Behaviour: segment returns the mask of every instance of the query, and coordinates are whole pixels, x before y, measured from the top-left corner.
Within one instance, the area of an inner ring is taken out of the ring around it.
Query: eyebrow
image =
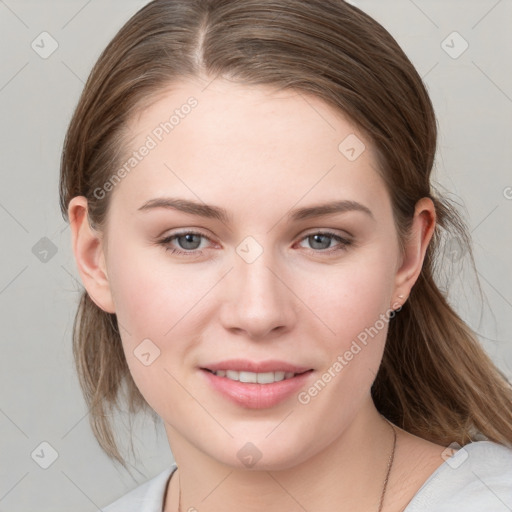
[[[146,211],[158,208],[172,209],[203,217],[216,219],[226,223],[229,223],[229,215],[227,211],[222,208],[193,201],[183,199],[163,197],[152,199],[146,202],[137,210],[142,211]]]
[[[219,220],[227,224],[230,222],[230,215],[224,208],[184,199],[167,197],[150,199],[137,209],[140,211],[148,211],[159,208],[178,210],[187,213],[207,218],[211,218]],[[290,221],[295,221],[302,220],[339,213],[343,213],[353,211],[358,211],[364,213],[374,219],[376,219],[369,208],[355,201],[349,200],[341,200],[323,204],[299,208],[292,210],[286,215]]]

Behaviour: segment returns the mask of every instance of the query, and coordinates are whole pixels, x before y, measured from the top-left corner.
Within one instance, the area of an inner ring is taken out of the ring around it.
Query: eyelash
[[[210,240],[207,236],[202,233],[193,231],[185,231],[173,234],[164,238],[157,243],[162,246],[173,255],[183,255],[189,257],[195,256],[197,257],[202,255],[203,251],[195,249],[186,251],[174,248],[169,245],[175,239],[188,235],[196,235],[208,240]],[[345,251],[352,243],[352,241],[344,238],[330,231],[320,231],[309,233],[299,240],[302,241],[310,237],[317,235],[327,236],[337,240],[339,243],[338,247],[318,250],[312,249],[309,249],[315,253],[326,254],[336,253],[340,251]]]

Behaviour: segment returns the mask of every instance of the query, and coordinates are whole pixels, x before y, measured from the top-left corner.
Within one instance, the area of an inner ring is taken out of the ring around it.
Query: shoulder
[[[485,510],[487,512],[506,512],[512,510],[512,449],[490,441],[480,441],[467,444],[461,448],[445,461],[427,480],[419,490],[406,508],[404,512],[424,512],[434,510],[438,512],[458,511],[473,512]]]
[[[174,464],[151,479],[132,490],[128,493],[106,507],[102,508],[103,512],[161,512],[162,510],[167,484],[170,477],[176,468]]]

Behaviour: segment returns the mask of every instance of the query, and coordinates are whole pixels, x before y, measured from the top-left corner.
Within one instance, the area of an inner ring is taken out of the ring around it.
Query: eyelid
[[[157,235],[156,239],[164,238],[177,235],[193,233],[202,235],[208,238],[211,238],[211,235],[206,233],[208,232],[204,228],[188,227],[184,228],[166,229],[162,235]]]
[[[354,238],[354,236],[348,232],[344,230],[333,229],[329,228],[313,228],[310,230],[308,230],[301,235],[302,238],[316,234],[326,234],[339,237],[347,240],[348,241],[352,241]]]
[[[157,244],[170,243],[170,241],[180,237],[180,236],[191,235],[197,235],[202,237],[210,242],[215,243],[211,236],[206,234],[198,229],[194,228],[184,229],[185,230],[174,231],[168,234],[165,234],[159,237],[155,240]],[[193,251],[186,251],[189,252],[198,252],[198,249]]]

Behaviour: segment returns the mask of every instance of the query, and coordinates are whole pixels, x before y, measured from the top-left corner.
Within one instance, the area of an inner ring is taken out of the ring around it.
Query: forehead
[[[246,86],[219,78],[210,83],[195,81],[180,82],[163,91],[132,119],[128,127],[129,140],[126,158],[118,167],[124,166],[126,177],[115,187],[113,199],[134,209],[146,200],[166,194],[185,197],[211,203],[226,202],[242,206],[272,204],[272,196],[285,207],[306,199],[310,202],[320,200],[353,199],[368,204],[381,202],[385,209],[387,200],[383,182],[376,171],[376,162],[371,144],[353,123],[341,113],[318,98],[295,90],[276,90],[267,86]]]

